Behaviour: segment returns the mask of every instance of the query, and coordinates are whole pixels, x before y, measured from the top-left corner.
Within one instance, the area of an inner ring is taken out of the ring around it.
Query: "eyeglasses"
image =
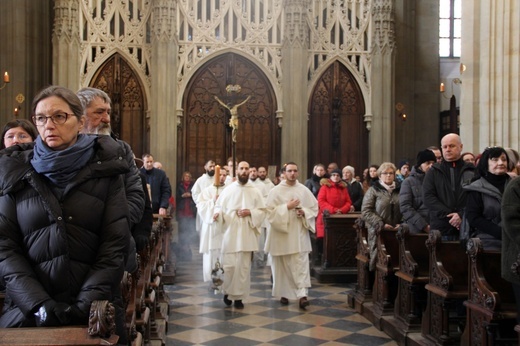
[[[23,140],[32,139],[30,135],[24,133],[20,133],[18,134],[10,134],[5,136],[4,139],[13,140],[16,138],[19,140]]]
[[[37,115],[33,116],[32,119],[36,126],[43,126],[47,124],[47,120],[50,119],[54,124],[59,125],[63,124],[67,121],[69,117],[74,115],[76,114],[68,113],[58,113],[51,116]]]
[[[382,172],[381,175],[394,175],[394,173],[392,172]]]

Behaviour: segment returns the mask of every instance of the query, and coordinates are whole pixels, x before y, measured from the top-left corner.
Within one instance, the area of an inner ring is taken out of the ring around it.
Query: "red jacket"
[[[331,215],[340,213],[341,214],[345,214],[349,212],[352,204],[346,184],[342,181],[335,183],[328,179],[322,179],[321,186],[318,196],[319,212],[316,223],[317,233],[317,237],[320,238],[324,237],[324,232],[323,211],[328,210]]]

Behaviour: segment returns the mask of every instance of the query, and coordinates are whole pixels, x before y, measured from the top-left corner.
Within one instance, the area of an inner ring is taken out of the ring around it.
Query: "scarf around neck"
[[[391,185],[389,185],[385,184],[382,180],[379,180],[379,182],[381,185],[382,186],[390,193],[392,193],[396,186],[395,180]]]
[[[34,154],[31,163],[35,171],[47,177],[52,183],[61,188],[64,188],[70,180],[74,178],[81,168],[83,168],[90,160],[94,152],[93,148],[97,136],[91,135],[79,134],[76,143],[69,147],[63,150],[55,151],[48,147],[39,136],[35,139]]]

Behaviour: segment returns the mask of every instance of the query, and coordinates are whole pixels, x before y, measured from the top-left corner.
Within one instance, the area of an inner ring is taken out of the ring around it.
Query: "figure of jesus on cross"
[[[231,106],[225,103],[221,100],[215,95],[214,98],[224,107],[230,111],[231,117],[229,121],[229,125],[232,129],[232,140],[235,144],[236,142],[236,132],[238,128],[239,123],[238,120],[238,107],[239,107],[244,104],[250,99],[251,95],[250,95],[243,101],[233,106]]]

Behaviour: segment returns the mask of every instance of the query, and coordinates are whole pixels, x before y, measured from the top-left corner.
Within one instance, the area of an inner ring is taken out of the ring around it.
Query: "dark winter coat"
[[[505,189],[502,199],[502,211],[501,215],[502,219],[502,277],[507,280],[520,286],[520,272],[519,267],[520,263],[517,263],[517,259],[520,252],[520,178],[515,178],[509,182]]]
[[[480,238],[484,249],[501,250],[502,231],[501,222],[501,208],[502,194],[498,188],[493,186],[486,178],[482,177],[465,187],[465,190],[468,191],[467,201],[465,209],[465,215],[470,225],[474,231],[474,234],[470,234],[470,237],[476,237]]]
[[[311,177],[304,182],[304,184],[313,194],[317,199],[318,195],[318,194],[321,187],[320,182],[320,180],[324,177],[319,177],[315,174],[313,174],[312,177]]]
[[[169,200],[172,192],[170,183],[167,176],[165,172],[159,169],[153,168],[151,170],[147,170],[143,167],[141,170],[145,177],[147,182],[150,186],[151,191],[152,207],[153,213],[158,213],[160,208],[165,208],[166,210],[169,206]]]
[[[183,194],[188,192],[191,194],[194,183],[192,180],[186,189],[183,181],[178,183],[176,192],[177,212],[177,218],[182,217],[195,217],[197,213],[196,205],[191,195],[188,197],[182,197]]]
[[[430,216],[430,229],[435,229],[440,231],[442,236],[459,237],[459,231],[449,223],[449,219],[447,215],[451,213],[458,213],[461,219],[466,201],[466,196],[467,192],[463,190],[464,186],[470,183],[474,175],[475,167],[471,164],[465,162],[461,159],[455,162],[449,162],[435,163],[426,174],[423,184],[423,199],[425,207],[429,210]],[[458,174],[454,174],[453,163],[457,166]]]
[[[127,197],[127,201],[129,209],[129,220],[132,228],[135,224],[139,223],[143,215],[143,211],[145,208],[145,190],[143,188],[140,176],[140,172],[135,163],[134,154],[129,144],[120,140],[116,140],[117,142],[122,148],[124,152],[124,156],[128,164],[130,170],[124,175],[125,187],[125,192]]]
[[[96,139],[94,155],[87,165],[80,170],[61,192],[45,177],[35,172],[30,163],[33,153],[33,144],[11,147],[2,151],[0,162],[0,282],[6,286],[6,297],[3,314],[0,318],[0,327],[35,326],[34,313],[41,304],[49,300],[73,305],[81,311],[83,318],[82,323],[86,324],[92,300],[110,300],[120,292],[119,284],[123,275],[124,261],[130,237],[127,206],[122,175],[128,171],[128,164],[124,159],[121,147],[109,137]]]
[[[429,223],[429,212],[423,202],[423,188],[422,186],[425,174],[422,170],[418,169],[414,166],[409,177],[402,181],[399,196],[399,200],[400,210],[403,216],[404,223],[408,225],[412,233],[421,233]]]

